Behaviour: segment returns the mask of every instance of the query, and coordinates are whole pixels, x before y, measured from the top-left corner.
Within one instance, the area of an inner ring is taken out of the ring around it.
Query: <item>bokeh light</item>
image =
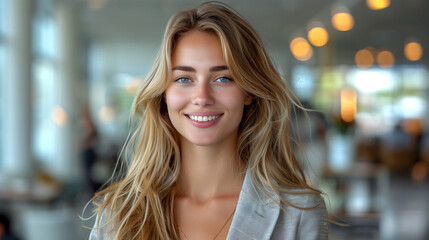
[[[355,55],[355,62],[358,67],[364,69],[371,67],[374,63],[374,56],[370,49],[366,48],[367,49],[362,49],[358,51]]]
[[[68,115],[66,111],[61,107],[60,106],[56,106],[52,111],[51,116],[52,120],[56,125],[61,126],[65,126],[68,120]]]
[[[134,78],[126,83],[125,90],[131,95],[135,95],[139,88],[142,82],[143,81],[139,78]]]
[[[386,8],[390,6],[390,0],[368,0],[366,1],[368,8],[370,8],[372,10],[380,10]]]
[[[290,44],[290,49],[295,58],[300,61],[305,61],[309,60],[312,56],[313,54],[313,50],[312,48],[306,39],[301,37],[296,37],[298,38],[293,39]]]
[[[326,45],[329,39],[329,35],[326,29],[322,27],[315,27],[311,29],[308,32],[308,38],[311,44],[315,46],[320,47]]]
[[[353,122],[355,118],[357,110],[357,95],[354,89],[353,89],[349,87],[346,87],[341,90],[341,101],[340,105],[341,109],[341,118],[346,122]]]
[[[354,26],[354,20],[353,16],[349,13],[345,12],[341,12],[334,14],[332,17],[332,24],[334,28],[340,31],[347,31],[351,30]]]
[[[378,53],[376,58],[378,65],[382,68],[390,68],[394,65],[395,61],[395,58],[392,52],[385,50]]]
[[[404,54],[407,59],[411,61],[417,61],[421,59],[423,55],[423,49],[421,45],[417,42],[410,42],[406,44],[404,48]]]
[[[106,124],[112,122],[115,118],[116,114],[113,108],[109,106],[104,106],[99,110],[98,115],[98,116],[101,122],[106,123]]]

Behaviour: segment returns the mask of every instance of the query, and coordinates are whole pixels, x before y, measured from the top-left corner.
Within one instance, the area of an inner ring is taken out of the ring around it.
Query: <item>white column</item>
[[[55,149],[55,158],[53,162],[53,172],[61,179],[67,181],[74,181],[81,176],[81,161],[79,153],[78,137],[77,132],[79,125],[79,111],[80,101],[77,89],[80,74],[79,69],[79,52],[78,19],[76,15],[77,11],[71,3],[63,1],[58,3],[55,7],[54,15],[57,26],[58,48],[57,54],[58,64],[58,73],[55,85],[55,97],[57,106],[62,108],[65,112],[67,117],[65,124],[56,126],[55,135],[57,146]]]
[[[426,109],[426,116],[428,116],[429,114],[429,89],[427,86],[426,88],[425,95],[426,103],[428,107]],[[424,125],[425,123],[424,127],[425,131],[429,131],[429,117],[426,117],[425,120]],[[429,65],[426,65],[426,69],[429,70]],[[429,135],[429,132],[428,133]]]
[[[31,33],[32,7],[31,0],[6,0],[6,31],[5,74],[2,88],[3,100],[2,127],[3,131],[2,150],[2,170],[8,174],[19,177],[30,177],[32,169],[31,138],[31,112],[32,108],[31,97],[32,93],[31,89],[31,62],[32,58],[31,49]]]

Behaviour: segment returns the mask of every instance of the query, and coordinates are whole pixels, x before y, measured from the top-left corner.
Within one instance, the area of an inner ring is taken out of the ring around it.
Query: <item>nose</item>
[[[211,90],[209,83],[203,82],[201,82],[197,84],[194,89],[192,101],[192,104],[196,105],[200,107],[205,107],[214,104],[215,101],[212,95]]]

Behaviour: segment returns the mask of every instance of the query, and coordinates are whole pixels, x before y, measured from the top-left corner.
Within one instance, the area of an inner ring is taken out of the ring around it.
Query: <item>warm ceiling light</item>
[[[349,87],[345,87],[345,88],[341,90],[341,98],[340,102],[341,114],[341,118],[346,122],[352,122],[355,118],[357,111],[357,95],[354,89],[353,89]]]
[[[338,12],[332,16],[332,24],[334,28],[340,31],[348,31],[352,29],[354,25],[354,19],[352,15],[346,12]]]
[[[355,55],[355,62],[358,67],[364,69],[371,67],[374,63],[374,57],[372,52],[368,49],[361,49],[363,50],[359,50]]]
[[[419,43],[415,42],[410,42],[406,44],[404,48],[404,54],[407,59],[411,61],[416,61],[420,60],[423,54],[423,49],[421,45]]]
[[[308,38],[311,44],[318,47],[324,46],[328,41],[329,39],[329,35],[326,29],[322,27],[315,27],[308,31]]]
[[[310,59],[312,57],[313,53],[312,47],[310,45],[307,40],[301,37],[297,37],[291,41],[290,46],[291,51],[295,58],[299,60],[300,61],[306,61]]]
[[[61,126],[65,126],[67,122],[68,117],[67,113],[62,107],[56,106],[52,111],[51,116],[52,120],[56,125]]]
[[[382,51],[377,54],[377,58],[376,58],[378,65],[382,68],[390,68],[394,65],[395,59],[393,53],[392,53],[389,51]]]
[[[380,10],[386,8],[390,6],[390,0],[367,0],[366,2],[368,7],[372,10]]]

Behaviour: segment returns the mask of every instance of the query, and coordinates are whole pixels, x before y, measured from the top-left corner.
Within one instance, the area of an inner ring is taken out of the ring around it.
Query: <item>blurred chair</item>
[[[429,164],[429,131],[426,132],[426,133],[422,135],[421,139],[420,148],[420,160],[426,163],[427,164]]]
[[[417,181],[423,181],[427,179],[429,171],[429,132],[426,131],[421,137],[421,139],[419,147],[419,161],[413,166],[411,174],[412,178]]]
[[[395,126],[394,130],[381,138],[380,147],[380,153],[381,163],[385,165],[391,172],[400,173],[404,173],[409,172],[411,168],[416,161],[417,157],[417,139],[412,135],[406,132],[402,128],[399,124]]]
[[[379,137],[362,137],[356,140],[356,160],[358,161],[367,162],[375,164],[378,164],[380,161],[380,141]]]

